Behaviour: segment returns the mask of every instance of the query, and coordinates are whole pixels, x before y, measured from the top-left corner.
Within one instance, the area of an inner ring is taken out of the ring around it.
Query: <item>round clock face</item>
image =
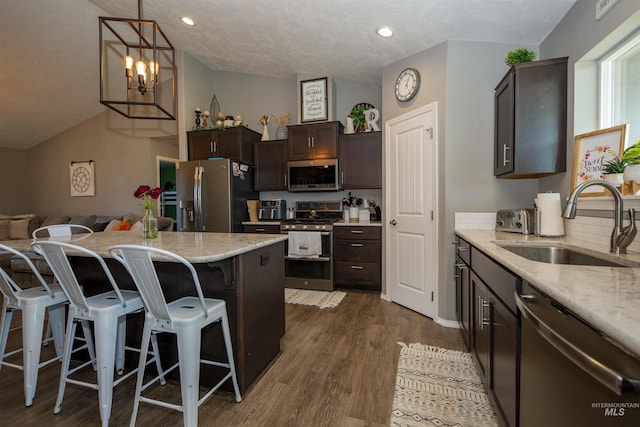
[[[406,102],[412,99],[417,94],[420,84],[420,74],[415,68],[405,68],[399,75],[396,81],[395,90],[395,94],[397,99],[402,102]]]
[[[90,185],[90,175],[88,169],[84,167],[78,167],[73,171],[72,180],[72,184],[75,190],[81,193],[85,192],[89,189]]]

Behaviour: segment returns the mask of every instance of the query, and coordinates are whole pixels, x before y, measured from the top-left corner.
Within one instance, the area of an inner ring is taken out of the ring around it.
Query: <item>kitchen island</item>
[[[205,297],[222,299],[226,302],[240,391],[244,394],[254,381],[280,352],[280,340],[285,333],[284,314],[284,245],[287,235],[183,232],[160,232],[157,239],[142,239],[142,233],[118,231],[76,235],[64,240],[95,252],[104,258],[122,289],[135,289],[135,285],[122,265],[109,257],[108,248],[120,244],[135,244],[164,249],[178,254],[193,264],[198,274]],[[157,263],[158,274],[168,302],[186,295],[196,295],[186,267],[154,254],[153,260]],[[71,258],[80,282],[88,293],[98,293],[107,289],[108,284],[95,260],[87,257],[80,256]],[[202,355],[214,359],[225,360],[219,324],[214,324],[203,332],[202,343]],[[170,366],[175,360],[175,340],[161,335],[159,341],[163,366]],[[143,324],[142,315],[128,320],[127,329],[127,341],[139,342]],[[201,371],[201,381],[204,386],[214,384],[223,371],[212,366],[203,365]],[[22,251],[30,251],[31,240],[12,240],[7,245]]]

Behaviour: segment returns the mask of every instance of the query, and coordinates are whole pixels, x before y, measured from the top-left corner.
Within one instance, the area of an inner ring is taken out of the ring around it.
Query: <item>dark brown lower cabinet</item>
[[[381,291],[381,227],[377,226],[338,226],[334,227],[334,257],[335,267],[334,282],[337,287],[375,291]]]
[[[471,295],[469,307],[471,320],[470,324],[471,330],[473,352],[490,395],[509,427],[519,426],[518,414],[519,384],[519,342],[520,324],[515,301],[514,293],[521,285],[521,279],[475,248],[471,246],[471,270],[469,275]]]

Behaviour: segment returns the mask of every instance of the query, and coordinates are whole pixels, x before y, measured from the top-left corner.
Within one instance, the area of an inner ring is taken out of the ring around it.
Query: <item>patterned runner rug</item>
[[[402,347],[400,355],[390,425],[397,426],[488,427],[498,426],[497,415],[485,391],[471,354],[432,346],[398,343]]]
[[[338,291],[333,292],[285,288],[285,303],[317,306],[323,309],[336,307],[346,295],[346,293]]]

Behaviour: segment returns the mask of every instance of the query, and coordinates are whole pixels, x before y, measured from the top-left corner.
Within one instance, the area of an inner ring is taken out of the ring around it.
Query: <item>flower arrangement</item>
[[[152,189],[149,185],[141,185],[134,193],[134,197],[142,199],[144,216],[142,220],[144,238],[156,238],[158,235],[158,226],[157,219],[153,214],[153,210],[155,206],[155,201],[159,198],[163,191],[161,188],[157,187]]]
[[[143,211],[152,211],[155,206],[155,201],[159,198],[163,191],[163,190],[158,187],[153,189],[147,185],[140,185],[134,193],[134,197],[142,199],[143,205]]]
[[[259,119],[259,123],[264,126],[266,126],[270,121],[270,116],[266,115],[264,115]]]
[[[214,129],[222,130],[233,127],[237,127],[241,126],[248,127],[247,123],[243,121],[242,115],[238,115],[234,116],[226,115],[222,112],[218,112],[216,118],[216,122],[214,126]]]

